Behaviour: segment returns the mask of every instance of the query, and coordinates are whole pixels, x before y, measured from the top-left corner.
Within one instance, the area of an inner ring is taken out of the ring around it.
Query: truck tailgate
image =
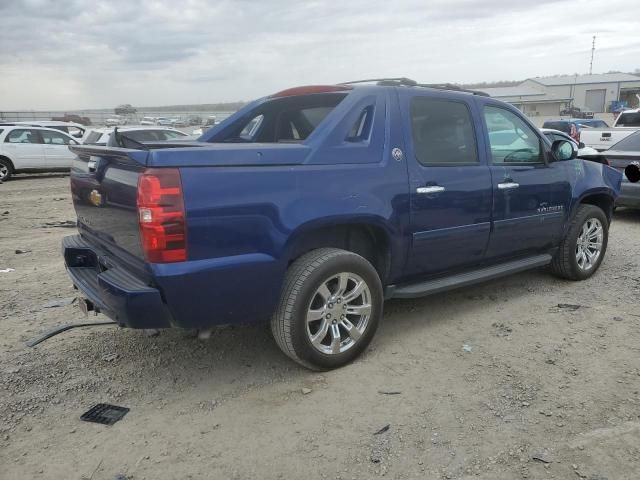
[[[72,164],[70,181],[73,203],[77,214],[79,232],[85,237],[98,242],[109,250],[118,250],[126,255],[142,259],[143,255],[140,241],[137,211],[137,186],[139,174],[145,169],[149,151],[143,151],[106,147],[73,146],[70,150],[77,155]]]
[[[581,142],[585,144],[586,147],[590,147],[600,151],[603,151],[608,149],[615,145],[616,143],[630,135],[640,128],[634,127],[616,127],[614,128],[604,129],[586,128],[581,130],[580,137]]]

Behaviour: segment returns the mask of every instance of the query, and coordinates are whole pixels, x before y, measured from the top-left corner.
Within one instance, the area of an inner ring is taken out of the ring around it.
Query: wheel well
[[[607,217],[608,220],[611,221],[612,214],[615,201],[610,195],[602,193],[603,194],[593,194],[586,197],[582,199],[580,203],[583,204],[593,205],[598,207],[602,209]]]
[[[355,225],[339,225],[322,227],[306,231],[296,238],[294,246],[289,257],[289,264],[305,253],[318,248],[333,247],[353,252],[367,259],[377,271],[383,283],[389,270],[390,260],[390,244],[387,234],[382,228],[370,225],[357,224]]]
[[[12,171],[15,171],[15,167],[12,161],[8,157],[1,155],[0,156],[0,160],[6,160],[9,164],[10,167]]]

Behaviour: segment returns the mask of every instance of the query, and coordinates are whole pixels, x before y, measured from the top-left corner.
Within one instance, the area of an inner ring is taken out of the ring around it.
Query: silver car
[[[631,164],[635,162],[640,163],[640,130],[628,136],[612,146],[608,151],[602,152],[608,161],[609,165],[622,172]],[[621,206],[635,208],[640,208],[640,183],[631,183],[626,176],[623,176],[620,195],[616,201],[616,206]]]

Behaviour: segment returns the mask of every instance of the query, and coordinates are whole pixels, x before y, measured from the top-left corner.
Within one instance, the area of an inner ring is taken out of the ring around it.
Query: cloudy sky
[[[383,76],[405,76],[425,82],[452,82],[465,83],[588,71],[592,35],[598,35],[594,72],[613,70],[632,71],[640,67],[640,2],[633,0],[533,0],[347,0],[340,1],[286,0],[0,0],[0,110],[23,109],[65,109],[111,107],[123,103],[144,106],[247,100],[294,85],[342,81]]]

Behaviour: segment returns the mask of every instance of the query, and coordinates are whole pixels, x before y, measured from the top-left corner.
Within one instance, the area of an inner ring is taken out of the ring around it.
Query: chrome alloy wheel
[[[603,244],[604,232],[601,222],[596,218],[588,218],[585,222],[577,239],[575,256],[578,266],[581,270],[585,271],[589,270],[595,265],[601,254]]]
[[[356,274],[343,272],[331,277],[322,283],[313,296],[307,311],[306,324],[307,336],[314,348],[324,354],[333,355],[345,352],[355,345],[367,328],[371,314],[371,292],[365,281]]]
[[[3,164],[0,164],[0,180],[4,180],[9,174],[9,167]]]

